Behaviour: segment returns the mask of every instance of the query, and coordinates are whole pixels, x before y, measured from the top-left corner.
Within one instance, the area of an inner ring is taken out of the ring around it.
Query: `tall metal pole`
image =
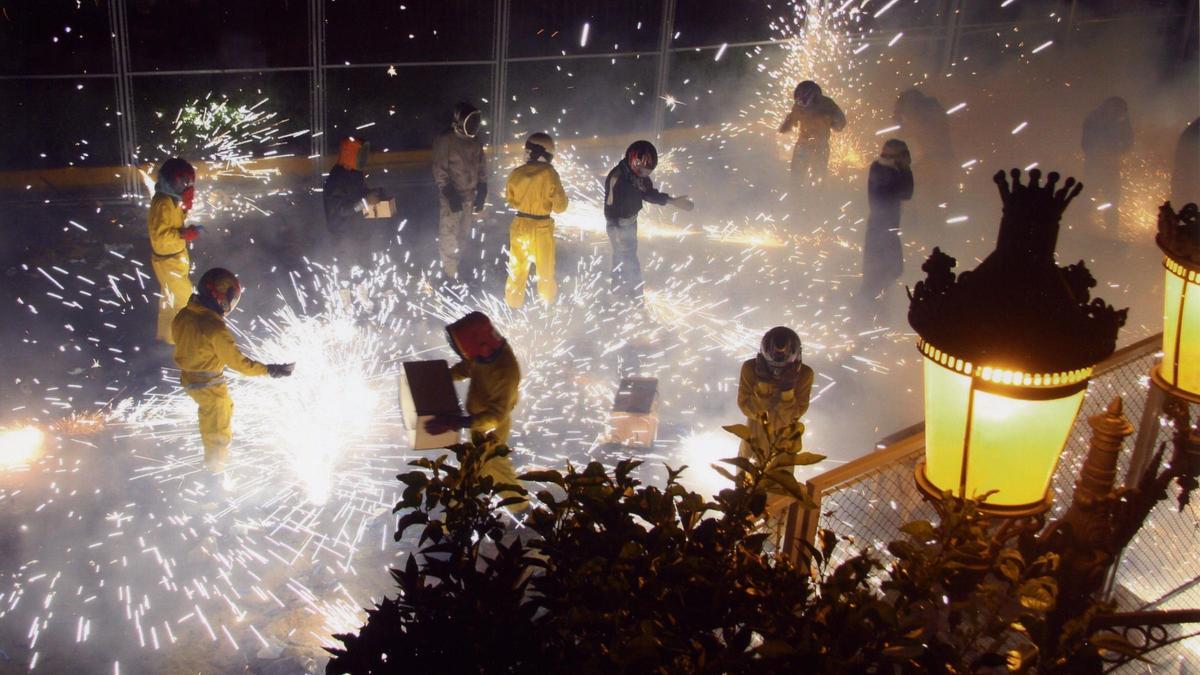
[[[131,69],[129,51],[128,28],[125,0],[110,0],[108,5],[116,99],[115,105],[120,163],[124,169],[122,178],[123,198],[133,198],[139,194],[141,182],[138,178],[136,139],[136,125],[133,104]]]
[[[492,134],[493,156],[497,158],[507,141],[506,132],[507,67],[510,6],[510,0],[494,0],[494,21],[492,62],[493,66],[492,81]]]
[[[670,69],[670,43],[674,33],[674,25],[676,5],[676,0],[663,0],[661,21],[660,38],[658,48],[658,65],[656,76],[653,104],[653,118],[652,131],[655,138],[659,140],[663,131],[666,106],[664,99],[666,95]]]
[[[328,147],[328,143],[325,132],[327,123],[326,54],[324,0],[309,0],[310,54],[310,75],[309,79],[311,156],[313,156],[314,174],[319,177],[324,171],[324,157]]]
[[[953,63],[958,50],[961,36],[963,0],[951,0],[945,5],[947,10],[946,24],[947,28],[940,60],[940,72],[944,73],[948,71]]]

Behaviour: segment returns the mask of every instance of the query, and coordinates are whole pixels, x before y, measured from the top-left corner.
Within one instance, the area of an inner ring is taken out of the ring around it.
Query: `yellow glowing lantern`
[[[1157,384],[1164,390],[1186,399],[1200,402],[1200,221],[1196,204],[1187,204],[1177,215],[1168,202],[1160,208],[1157,242],[1164,254],[1165,282],[1164,287],[1163,358],[1161,364],[1152,372]]]
[[[1082,262],[1065,268],[1055,265],[1054,252],[1061,213],[1079,191],[1072,179],[1056,191],[1058,176],[1051,173],[1047,184],[1039,186],[1040,172],[1031,172],[1028,185],[1021,185],[1014,170],[1011,189],[1002,172],[995,176],[1005,205],[996,250],[973,271],[954,276],[955,261],[936,248],[923,268],[929,275],[913,291],[909,321],[920,336],[918,346],[924,360],[925,426],[925,457],[916,470],[917,485],[927,494],[938,497],[947,492],[961,498],[984,500],[979,508],[996,514],[1019,515],[1036,513],[1048,508],[1050,482],[1081,403],[1094,365],[1113,352],[1125,314],[1098,300],[1089,300],[1088,289],[1096,283]]]

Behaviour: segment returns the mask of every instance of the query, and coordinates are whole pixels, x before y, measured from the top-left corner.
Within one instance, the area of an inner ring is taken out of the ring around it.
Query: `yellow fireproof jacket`
[[[568,205],[568,200],[557,172],[551,164],[541,162],[523,164],[511,173],[507,183],[506,194],[507,202],[510,207],[520,212],[538,216],[543,216],[565,211]]]
[[[151,203],[148,220],[148,232],[153,253],[158,256],[165,257],[173,256],[182,252],[186,254],[186,243],[182,236],[182,230],[184,226],[185,213],[180,205],[169,195],[159,193],[154,196]]]
[[[174,320],[172,328],[176,346],[174,357],[175,362],[181,370],[181,382],[185,387],[217,378],[226,367],[245,375],[259,376],[268,374],[267,366],[245,356],[238,347],[232,334],[221,315],[192,299]]]
[[[151,248],[151,267],[160,286],[161,296],[157,324],[157,339],[171,343],[171,326],[176,315],[187,303],[192,291],[190,279],[190,260],[185,240],[181,237],[186,213],[172,197],[159,193],[153,198],[148,215],[148,232]]]
[[[472,360],[464,360],[455,365],[450,371],[455,380],[470,379],[466,404],[467,411],[472,417],[471,431],[482,433],[493,431],[498,442],[506,444],[512,424],[511,415],[518,401],[518,391],[521,374],[516,358],[510,346],[505,342],[496,359],[488,364]]]
[[[813,370],[806,365],[802,365],[794,388],[781,391],[777,384],[760,378],[755,367],[755,358],[745,361],[741,370],[738,394],[738,406],[747,417],[747,423],[754,438],[763,452],[769,451],[766,431],[758,421],[761,414],[766,413],[773,433],[778,433],[779,429],[800,419],[808,409],[814,375]],[[746,449],[744,444],[743,457]]]

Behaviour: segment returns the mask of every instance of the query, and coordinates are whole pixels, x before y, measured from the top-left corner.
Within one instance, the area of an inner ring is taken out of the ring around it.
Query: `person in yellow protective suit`
[[[814,376],[813,370],[801,362],[801,344],[799,336],[791,329],[780,326],[771,329],[764,335],[758,356],[743,363],[738,392],[738,406],[747,417],[752,443],[743,441],[739,453],[740,457],[753,458],[755,451],[766,453],[771,450],[767,429],[760,420],[765,413],[772,436],[776,434],[791,423],[798,422],[808,408]]]
[[[521,373],[515,355],[507,342],[495,329],[487,316],[479,312],[472,312],[447,327],[448,342],[462,360],[449,371],[456,380],[469,379],[469,385],[466,403],[467,416],[438,416],[426,422],[426,430],[433,435],[454,429],[469,429],[473,432],[490,435],[499,445],[507,445],[512,423],[512,412],[517,403]],[[481,467],[481,475],[491,477],[496,485],[519,485],[511,460],[505,456],[492,458]],[[500,491],[503,497],[518,496],[514,491]],[[523,510],[528,503],[514,505],[513,510]]]
[[[291,376],[295,364],[263,364],[245,356],[238,347],[224,317],[235,308],[241,292],[240,282],[233,273],[222,268],[212,268],[202,276],[197,291],[176,317],[172,326],[175,343],[174,361],[181,370],[180,381],[184,389],[199,406],[199,424],[204,451],[205,468],[217,475],[224,471],[232,438],[232,420],[233,402],[228,392],[223,370],[229,368],[244,375],[282,377]]]
[[[184,226],[186,214],[191,207],[194,196],[195,169],[188,162],[180,158],[171,158],[166,161],[159,170],[148,218],[148,231],[151,249],[151,266],[160,288],[160,296],[156,336],[159,341],[172,345],[172,320],[187,303],[192,293],[190,277],[190,259],[186,244],[195,239],[205,229],[201,226]]]
[[[554,221],[549,214],[564,212],[569,203],[557,171],[550,165],[554,151],[554,140],[546,133],[534,133],[526,140],[527,162],[513,171],[508,180],[506,191],[508,205],[517,212],[510,227],[509,275],[506,286],[505,299],[511,308],[521,308],[525,301],[526,286],[530,265],[537,264],[537,293],[548,305],[556,300]]]

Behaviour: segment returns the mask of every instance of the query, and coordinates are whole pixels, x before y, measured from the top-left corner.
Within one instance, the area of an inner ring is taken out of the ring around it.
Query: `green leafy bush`
[[[622,460],[611,473],[598,463],[523,474],[522,481],[542,484],[521,528],[501,506],[521,506],[525,497],[500,498],[522,488],[496,485],[479,473],[482,464],[509,451],[478,437],[440,457],[411,462],[420,469],[398,476],[405,484],[396,539],[411,528],[419,529],[419,547],[393,575],[401,592],[372,609],[359,634],[336,635],[345,648],[332,650],[328,673],[891,673],[895,672],[970,673],[1034,668],[1046,614],[1055,606],[1057,557],[1051,552],[1032,559],[997,538],[971,502],[946,501],[941,523],[911,522],[888,548],[895,558],[886,568],[877,555],[866,550],[833,567],[828,561],[839,541],[826,531],[801,562],[765,552],[768,490],[805,498],[791,467],[824,459],[800,450],[801,425],[782,430],[755,459],[730,458],[730,486],[709,501],[676,482],[682,469],[671,469],[663,486],[644,485],[633,477],[640,461]],[[1082,639],[1086,619],[1053,639],[1071,641],[1070,657],[1043,664],[1042,672],[1094,672],[1096,649]],[[744,438],[744,427],[728,428]]]

